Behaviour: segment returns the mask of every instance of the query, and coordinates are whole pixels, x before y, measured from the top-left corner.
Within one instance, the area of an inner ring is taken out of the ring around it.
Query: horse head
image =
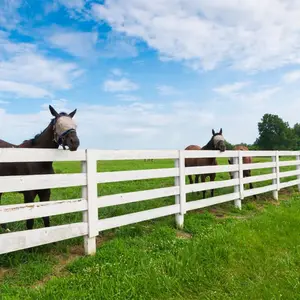
[[[63,145],[62,146],[65,150],[67,145],[70,151],[76,151],[80,144],[79,138],[78,138],[76,130],[77,126],[73,119],[73,118],[76,113],[77,109],[68,114],[64,112],[59,113],[50,105],[49,104],[49,109],[51,113],[54,117],[52,120],[53,129],[54,133],[54,138],[55,142],[59,145]]]

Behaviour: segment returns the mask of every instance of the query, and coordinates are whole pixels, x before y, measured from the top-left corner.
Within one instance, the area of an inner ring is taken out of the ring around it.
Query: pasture
[[[97,254],[93,257],[80,257],[83,253],[82,238],[77,238],[35,248],[31,251],[21,251],[0,255],[0,293],[3,299],[71,299],[77,298],[118,299],[195,299],[200,297],[210,299],[239,299],[245,296],[251,299],[264,298],[278,298],[281,293],[287,298],[294,298],[299,292],[298,274],[299,256],[298,246],[300,238],[295,229],[299,226],[300,206],[295,187],[290,187],[279,192],[281,203],[278,207],[272,197],[272,192],[259,195],[257,201],[252,197],[244,198],[241,211],[235,208],[232,202],[189,212],[185,216],[185,225],[182,231],[176,230],[174,216],[167,217],[126,226],[102,232],[98,238]],[[100,184],[98,191],[100,196],[165,187],[174,186],[174,177],[167,178]],[[150,161],[137,160],[133,161],[99,161],[98,172],[160,168],[170,168],[174,166],[174,160],[158,160]],[[175,200],[175,196],[99,209],[99,218],[110,217],[173,204]],[[81,198],[81,187],[71,188],[52,189],[51,200],[57,200]],[[82,213],[71,213],[51,217],[51,225],[59,225],[82,221]],[[80,162],[54,163],[55,173],[80,173]],[[22,203],[23,199],[20,194],[11,193],[3,196],[2,204]],[[15,231],[25,229],[25,222],[9,223],[10,230]],[[215,189],[215,196],[232,192],[233,187]],[[216,181],[229,179],[229,173],[217,173]],[[253,170],[253,176],[271,172],[271,169]],[[187,201],[196,200],[202,197],[192,193],[187,195]],[[42,219],[36,219],[34,228],[43,227]],[[254,187],[270,184],[270,180],[262,183],[254,183]],[[271,159],[254,158],[254,162],[265,162]],[[297,167],[280,167],[281,171],[293,170]],[[227,159],[218,159],[218,164],[228,164]],[[295,177],[282,178],[283,181],[297,179]]]

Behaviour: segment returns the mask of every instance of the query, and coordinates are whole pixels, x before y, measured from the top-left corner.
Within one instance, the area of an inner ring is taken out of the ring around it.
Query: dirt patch
[[[0,268],[0,283],[6,274],[7,275],[10,271],[11,273],[11,270],[9,269],[4,268]]]
[[[43,285],[50,280],[55,277],[61,277],[70,274],[66,267],[69,264],[85,255],[84,250],[84,246],[82,245],[76,245],[68,248],[68,253],[64,255],[58,254],[56,252],[55,256],[57,259],[57,263],[53,268],[52,273],[48,275],[41,280],[35,283],[32,287],[32,288],[36,288],[41,286]],[[107,241],[113,238],[114,234],[110,233],[104,236],[97,236],[96,239],[96,246],[97,248]]]
[[[176,232],[176,236],[177,238],[186,239],[191,239],[192,237],[192,235],[188,233],[183,231],[177,230]]]
[[[53,268],[52,273],[46,276],[41,280],[32,285],[31,288],[37,288],[43,285],[51,279],[55,277],[61,277],[66,275],[70,273],[66,270],[66,265],[72,262],[76,259],[80,257],[82,255],[73,254],[71,255],[69,255],[68,258],[66,258],[62,256],[58,258],[58,262]]]
[[[97,236],[96,240],[96,244],[97,248],[107,241],[111,240],[114,236],[114,233],[113,232],[109,232],[109,233],[105,235],[101,235]]]

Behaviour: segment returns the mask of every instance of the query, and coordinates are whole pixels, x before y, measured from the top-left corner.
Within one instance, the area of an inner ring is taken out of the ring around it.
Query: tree
[[[300,146],[300,124],[298,123],[297,122],[294,126],[293,131],[294,129],[294,133],[296,137],[297,141],[297,150],[299,150]]]
[[[225,145],[227,150],[232,150],[234,146],[229,142],[225,140]]]
[[[294,129],[290,128],[288,122],[284,122],[278,115],[269,114],[265,114],[262,118],[258,125],[259,136],[255,143],[256,146],[263,150],[291,150],[296,149],[297,145],[297,140]]]

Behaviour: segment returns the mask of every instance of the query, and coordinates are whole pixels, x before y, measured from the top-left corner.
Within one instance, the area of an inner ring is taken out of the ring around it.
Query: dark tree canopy
[[[234,146],[229,142],[225,140],[226,149],[228,150],[232,150]]]
[[[294,133],[296,137],[297,150],[299,150],[300,148],[300,124],[298,123],[297,122],[294,126],[293,131],[294,129]]]
[[[297,140],[296,135],[294,129],[289,126],[288,122],[284,122],[278,115],[269,114],[265,114],[262,118],[258,125],[259,136],[255,143],[258,148],[262,150],[292,150],[297,148]]]
[[[253,144],[247,144],[243,142],[237,145],[242,145],[247,146],[249,150],[300,150],[300,123],[296,123],[293,127],[290,127],[288,122],[286,122],[281,118],[278,115],[265,113],[258,124],[258,128],[259,136]],[[227,150],[232,150],[235,145],[230,143],[229,141],[225,141]]]

